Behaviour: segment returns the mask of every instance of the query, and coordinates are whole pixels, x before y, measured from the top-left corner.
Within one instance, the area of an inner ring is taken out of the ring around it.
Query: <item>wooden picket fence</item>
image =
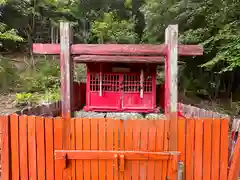
[[[12,115],[8,116],[0,117],[2,132],[2,165],[3,169],[2,176],[2,180],[17,179],[60,180],[67,176],[71,176],[71,179],[97,180],[140,179],[156,180],[177,179],[178,168],[177,161],[182,161],[184,165],[183,174],[183,180],[233,180],[228,178],[228,128],[229,124],[228,119],[198,118],[179,119],[178,124],[178,149],[180,156],[178,152],[168,152],[168,145],[169,141],[168,134],[169,121],[164,119],[154,120],[128,120],[102,119],[87,119],[75,118],[71,119],[71,133],[70,138],[71,150],[63,151],[63,118],[49,118],[30,116],[24,116]]]

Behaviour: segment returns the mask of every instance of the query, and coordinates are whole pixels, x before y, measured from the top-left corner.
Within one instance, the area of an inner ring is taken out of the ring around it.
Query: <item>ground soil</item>
[[[0,94],[0,116],[3,115],[11,114],[14,113],[19,110],[19,109],[15,107],[14,103],[15,99],[15,94]],[[2,169],[1,168],[1,163],[0,166],[0,180],[1,180],[1,173]],[[1,151],[1,137],[0,139],[0,153]],[[0,160],[1,158],[1,152],[0,154]],[[0,136],[2,135],[0,131]]]
[[[11,114],[19,110],[16,106],[15,108],[15,102],[14,104],[15,98],[15,94],[0,94],[0,115],[4,115]]]

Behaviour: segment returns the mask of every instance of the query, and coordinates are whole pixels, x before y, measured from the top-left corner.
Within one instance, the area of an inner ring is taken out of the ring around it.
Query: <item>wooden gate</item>
[[[177,180],[177,160],[183,161],[184,169],[183,180],[227,180],[228,172],[228,119],[178,119],[178,151],[181,153],[178,159],[178,152],[168,152],[169,139],[168,138],[169,121],[163,119],[157,120],[126,120],[126,121],[110,119],[87,119],[75,118],[71,119],[70,146],[70,150],[63,150],[63,125],[64,120],[61,118],[48,118],[29,116],[20,116],[14,115],[0,118],[2,125],[2,179],[7,180],[32,179],[45,180],[62,180],[69,176],[73,180],[77,180],[81,179],[88,180],[108,180],[144,179],[151,180],[159,179],[163,180],[170,179]]]
[[[10,151],[4,152],[5,159],[3,166],[8,167],[3,173],[4,179],[25,179],[29,178],[42,180],[45,179],[54,180],[52,179],[60,180],[67,176],[71,176],[72,179],[96,180],[107,179],[117,179],[121,180],[126,179],[167,179],[176,179],[177,172],[178,152],[167,152],[168,139],[164,130],[167,125],[166,120],[130,120],[126,121],[109,119],[71,119],[71,150],[63,150],[63,118],[48,118],[12,115],[10,118],[5,117],[4,121],[5,131],[4,138],[9,140]]]
[[[125,121],[109,119],[72,119],[72,137],[76,138],[71,140],[71,149],[76,149],[76,151],[55,150],[55,157],[65,164],[65,159],[70,159],[72,164],[68,164],[72,167],[71,177],[79,177],[79,179],[119,179],[150,179],[164,179],[168,176],[171,180],[177,172],[177,153],[164,152],[164,141],[168,142],[165,136],[164,138],[164,121],[128,120],[130,121]],[[60,121],[53,121],[61,126]]]

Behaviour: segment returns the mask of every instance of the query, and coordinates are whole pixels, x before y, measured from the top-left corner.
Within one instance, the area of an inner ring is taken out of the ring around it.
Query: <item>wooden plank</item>
[[[93,62],[109,62],[107,63],[116,62],[133,63],[154,63],[161,64],[165,62],[165,58],[162,56],[113,56],[95,55],[82,55],[73,58],[74,62],[82,63]]]
[[[27,144],[28,138],[27,134],[28,132],[28,121],[27,116],[20,116],[19,119],[19,135],[20,155],[20,173],[21,179],[28,180],[28,148],[27,150],[28,142]]]
[[[195,122],[195,142],[194,140],[195,145],[195,149],[194,164],[194,176],[195,180],[202,180],[202,176],[203,170],[202,166],[203,164],[203,120],[201,119],[197,119]]]
[[[178,25],[169,25],[165,32],[165,43],[167,47],[166,48],[166,61],[165,65],[166,69],[165,76],[166,85],[165,92],[167,88],[169,92],[166,96],[165,112],[170,121],[169,138],[169,150],[172,151],[176,151],[177,149],[177,136],[178,124],[177,126],[178,120],[177,110],[178,92],[178,73],[177,75],[178,69],[177,63],[178,57]]]
[[[21,179],[20,178],[20,171],[19,154],[20,156],[19,149],[19,122],[18,115],[15,114],[10,116],[10,125],[11,143],[11,163],[12,173],[11,178],[15,180]]]
[[[212,132],[212,152],[211,173],[211,179],[219,179],[220,167],[220,149],[220,133],[221,123],[220,119],[213,119],[212,130],[213,134]]]
[[[98,150],[98,138],[101,138],[98,135],[98,123],[99,123],[98,119],[91,119],[91,150]],[[98,167],[98,165],[99,161],[95,159],[91,161],[91,173],[92,179],[94,179],[98,180],[99,165]]]
[[[120,139],[119,137],[120,145],[120,150],[124,150],[125,140],[124,132],[125,134],[124,130],[125,132],[124,121],[122,120],[120,120],[119,131]],[[120,170],[124,168],[125,167],[120,166],[119,169],[119,177],[120,180],[124,180],[124,173],[125,172],[121,171]],[[125,157],[123,156],[120,157],[119,164],[120,164],[124,163],[121,161],[123,158],[121,158],[122,157]]]
[[[240,169],[239,170],[240,164],[240,157],[239,159],[240,155],[240,135],[239,135],[236,143],[233,155],[231,162],[231,163],[228,176],[228,180],[237,180],[239,175]]]
[[[168,151],[169,139],[168,132],[169,134],[169,120],[165,120],[164,123],[164,134],[163,147],[164,151]],[[167,177],[167,167],[168,163],[167,161],[163,161],[162,166],[162,180],[165,180]]]
[[[211,146],[212,140],[212,119],[210,118],[208,119],[204,119],[204,133],[203,150],[203,179],[206,180],[210,180],[211,178],[211,156],[212,150]]]
[[[76,128],[75,130],[76,125],[75,123],[76,119],[74,118],[72,118],[71,121],[71,148],[72,150],[76,150]],[[72,170],[71,178],[72,176],[71,180],[75,180],[76,178],[76,160],[71,160],[71,172]]]
[[[151,152],[155,152],[156,150],[156,128],[155,124],[156,120],[147,120],[147,121],[149,125],[148,142],[148,151]],[[152,160],[148,160],[147,175],[147,179],[151,179],[154,180],[155,176],[154,178],[155,172],[155,161]]]
[[[90,150],[91,148],[91,120],[86,118],[87,119],[83,119],[83,150]],[[90,160],[85,160],[84,159],[83,164],[84,180],[90,180],[91,178],[91,164]]]
[[[156,45],[148,44],[94,44],[74,44],[71,48],[71,54],[76,55],[76,54],[87,55],[136,55],[140,56],[149,55],[156,56],[161,55],[165,55],[165,47],[167,47],[163,44]],[[33,52],[37,54],[60,54],[60,45],[58,44],[33,44]],[[192,56],[203,55],[203,47],[199,45],[178,45],[178,47],[179,55],[188,56]]]
[[[168,161],[168,165],[167,174],[168,178],[166,179],[174,179],[172,180],[179,178],[177,177],[178,173],[177,169],[178,167],[178,155],[172,155],[172,156],[171,160]]]
[[[53,119],[51,118],[45,118],[45,139],[46,145],[45,143],[46,149],[46,178],[47,180],[51,180],[55,179],[54,176],[54,141],[53,137],[54,137]]]
[[[55,152],[57,150],[62,150],[63,148],[63,122],[64,120],[62,118],[58,117],[59,118],[54,118],[54,122],[53,120],[54,126],[54,148]],[[64,165],[62,160],[59,160],[55,159],[55,179],[62,180],[63,178],[63,169]]]
[[[105,122],[106,124],[105,119],[99,119],[99,150],[105,150],[106,146],[106,135]],[[99,180],[105,180],[106,176],[106,164],[105,160],[100,160],[99,163]]]
[[[107,142],[106,146],[106,150],[113,150],[113,145],[114,139],[113,134],[114,136],[113,131],[114,126],[113,121],[115,120],[111,119],[106,119],[106,135],[107,133],[106,138],[107,136],[106,142]],[[109,180],[113,180],[114,175],[113,166],[114,161],[112,160],[107,160],[106,165],[107,174],[106,179]]]
[[[147,121],[146,121],[142,120],[144,121],[139,122],[141,126],[141,140],[140,151],[147,151],[148,149],[148,131],[149,129],[147,125]],[[140,161],[140,179],[147,179],[147,162],[145,161]]]
[[[228,147],[229,141],[228,134],[229,124],[228,119],[222,119],[221,122],[221,130],[220,137],[221,135],[220,144],[220,176],[219,174],[220,178],[218,179],[222,180],[226,180],[227,179],[228,169]]]
[[[115,158],[114,154],[123,154],[125,160],[137,160],[141,161],[154,160],[169,160],[170,158],[170,154],[179,154],[176,152],[177,153],[169,152],[147,152],[146,150],[142,151],[143,150],[139,151],[117,151],[99,150],[55,150],[55,158],[58,159],[64,159],[65,154],[68,154],[68,159],[73,159],[92,160],[96,159],[103,160],[114,160]]]
[[[133,151],[138,151],[140,150],[141,134],[140,134],[141,132],[140,125],[139,125],[141,120],[135,120],[131,122],[134,122],[133,127],[134,127],[133,134]],[[139,165],[140,161],[136,160],[137,161],[132,161],[132,180],[137,180],[141,177],[139,176],[140,172],[139,170],[140,166]]]
[[[185,165],[185,156],[186,156],[185,152],[186,142],[185,138],[186,134],[186,122],[185,118],[179,118],[178,121],[178,150],[180,153],[180,155],[179,160],[183,162]]]
[[[79,118],[77,118],[75,122],[76,126],[75,130],[76,132],[76,150],[82,150],[83,148],[83,119]],[[76,180],[83,180],[83,161],[81,160],[77,160],[76,163]]]
[[[33,180],[37,180],[37,159],[36,138],[36,120],[34,116],[28,116],[28,152],[29,158],[28,156],[28,161],[29,167],[28,165],[29,171],[29,179]]]
[[[120,137],[119,132],[120,121],[118,120],[114,120],[114,131],[113,129],[114,133],[114,144],[113,148],[114,147],[113,149],[116,151],[117,151],[121,148],[119,148],[120,144],[119,141]],[[118,163],[118,159],[115,159],[114,166],[114,180],[119,180],[119,172]]]
[[[164,149],[164,124],[165,120],[159,120],[157,121],[156,122],[157,129],[156,140],[156,152],[162,152]],[[161,180],[162,178],[162,173],[163,161],[157,161],[155,165],[155,180]]]
[[[194,123],[195,119],[187,119],[186,130],[186,159],[185,163],[186,171],[186,180],[192,180],[194,176],[194,155],[193,157],[194,151]]]
[[[128,121],[124,121],[125,133],[125,151],[129,151],[133,150],[133,135],[132,137],[133,129],[133,120],[126,120]],[[132,176],[132,162],[130,161],[125,161],[124,178],[124,180],[131,180]],[[124,155],[124,159],[126,160],[126,155]]]
[[[45,134],[44,123],[44,118],[42,117],[36,117],[36,131],[37,149],[37,158],[38,178],[39,180],[46,179],[46,174],[45,169],[46,171],[45,162],[45,139],[44,132]]]
[[[2,125],[1,133],[2,131],[1,144],[1,152],[2,150],[1,159],[1,164],[2,168],[1,177],[3,180],[6,179],[6,180],[10,179],[10,120],[9,116],[0,116],[0,120]]]
[[[123,120],[120,120],[119,127],[119,131],[120,139],[119,137],[120,143],[120,150],[124,150],[125,141],[124,132],[125,131],[124,122]]]

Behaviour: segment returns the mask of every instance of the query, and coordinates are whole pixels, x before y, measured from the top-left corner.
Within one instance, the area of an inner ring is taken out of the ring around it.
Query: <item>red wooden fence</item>
[[[168,129],[169,121],[163,119],[159,120],[126,120],[128,121],[109,119],[71,119],[71,150],[63,151],[62,131],[63,131],[63,118],[48,118],[29,116],[21,116],[13,115],[8,117],[0,117],[0,121],[2,124],[2,164],[3,170],[2,175],[2,179],[40,179],[58,180],[70,175],[72,180],[77,179],[133,179],[160,179],[165,180],[166,178],[173,179],[177,178],[177,152],[168,152]],[[228,119],[178,119],[178,149],[180,153],[179,159],[184,163],[184,179],[189,180],[227,180],[228,170]],[[64,171],[64,166],[68,167]]]

